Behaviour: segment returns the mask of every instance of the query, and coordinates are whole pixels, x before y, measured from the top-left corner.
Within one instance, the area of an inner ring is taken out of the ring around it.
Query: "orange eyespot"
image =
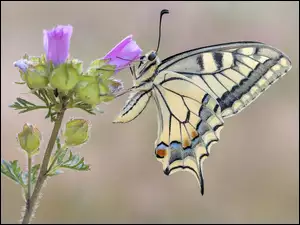
[[[184,148],[189,146],[190,144],[189,140],[187,139],[186,138],[183,142],[183,146]]]
[[[191,134],[192,138],[194,138],[198,136],[198,134],[194,129]]]
[[[161,158],[165,157],[167,154],[167,153],[166,149],[157,149],[156,152],[157,156],[159,156]]]

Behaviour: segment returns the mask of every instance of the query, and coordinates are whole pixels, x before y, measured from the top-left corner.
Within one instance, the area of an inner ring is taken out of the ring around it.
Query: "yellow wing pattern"
[[[208,94],[190,79],[182,75],[167,71],[164,71],[157,75],[154,81],[153,90],[153,96],[157,106],[158,112],[158,137],[155,144],[155,151],[157,159],[163,164],[164,173],[168,175],[178,171],[185,170],[191,172],[196,176],[201,188],[201,193],[204,194],[204,189],[202,165],[204,159],[208,156],[211,145],[219,140],[219,134],[223,124],[220,107],[217,101]]]
[[[234,43],[230,43],[196,49],[181,53],[163,60],[157,71],[170,70],[185,75],[193,80],[202,88],[219,102],[223,118],[231,116],[239,112],[252,102],[272,84],[288,72],[291,68],[291,62],[285,54],[278,50],[262,43],[254,42],[238,42]]]
[[[117,118],[112,122],[117,123],[124,123],[129,122],[136,118],[139,114],[140,115],[147,105],[149,101],[151,96],[151,92],[149,91],[135,91],[131,93],[125,105],[122,110],[119,114]]]

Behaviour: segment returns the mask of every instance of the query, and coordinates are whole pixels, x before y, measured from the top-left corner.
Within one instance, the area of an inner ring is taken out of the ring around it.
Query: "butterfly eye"
[[[146,62],[146,57],[145,56],[141,56],[140,58],[140,62],[138,66],[138,68],[143,64]]]
[[[148,56],[148,60],[151,61],[155,60],[156,56],[156,54],[157,53],[153,52]]]

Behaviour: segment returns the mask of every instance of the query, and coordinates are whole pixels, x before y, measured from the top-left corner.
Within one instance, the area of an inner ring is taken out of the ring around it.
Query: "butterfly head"
[[[143,82],[150,79],[152,77],[154,78],[156,67],[160,64],[160,60],[157,55],[156,52],[156,51],[151,50],[153,51],[150,51],[140,58],[140,60],[141,60],[137,70],[136,77],[136,81],[138,81],[138,83]]]

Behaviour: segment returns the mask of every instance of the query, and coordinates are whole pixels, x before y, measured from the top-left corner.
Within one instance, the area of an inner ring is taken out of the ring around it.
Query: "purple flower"
[[[116,65],[116,70],[121,69],[125,67],[131,63],[133,61],[137,59],[141,56],[142,51],[140,48],[132,38],[132,35],[130,35],[125,38],[113,48],[110,52],[105,55],[104,59],[109,59],[111,60],[107,63],[111,65]]]
[[[61,25],[57,26],[51,30],[44,30],[44,48],[46,55],[47,62],[48,61],[52,61],[55,66],[64,63],[67,59],[69,55],[70,40],[72,35],[73,29],[74,28],[70,25],[65,26]]]
[[[13,65],[18,68],[24,73],[26,72],[29,66],[29,64],[28,60],[24,59],[21,59],[15,62],[14,63]]]

